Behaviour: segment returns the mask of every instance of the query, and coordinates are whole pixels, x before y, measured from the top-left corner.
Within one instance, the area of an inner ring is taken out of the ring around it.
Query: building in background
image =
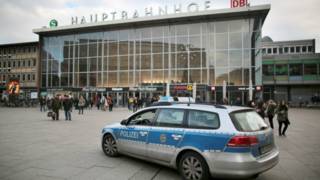
[[[125,104],[128,96],[134,95],[145,98],[155,95],[165,95],[168,84],[171,95],[184,96],[189,93],[186,85],[194,85],[191,93],[203,101],[210,101],[223,102],[223,94],[226,94],[230,103],[239,97],[244,105],[250,98],[250,93],[262,98],[262,92],[256,91],[256,87],[262,86],[261,28],[270,9],[270,5],[263,5],[259,6],[245,7],[233,9],[210,10],[171,14],[158,16],[148,16],[141,18],[85,23],[79,23],[80,19],[73,19],[73,23],[77,20],[78,24],[66,26],[35,29],[34,33],[39,34],[41,65],[41,91],[50,93],[59,91],[72,92],[76,94],[84,93],[88,98],[96,94],[105,94],[112,95],[118,105]],[[226,83],[226,88],[222,87]],[[223,93],[224,88],[227,92]]]
[[[271,98],[277,100],[285,100],[290,102],[295,105],[302,103],[311,102],[312,98],[320,95],[320,54],[315,52],[315,39],[305,40],[283,41],[274,41],[269,37],[264,37],[262,45],[263,59],[263,84],[264,100],[267,100]]]
[[[3,44],[0,45],[0,77],[1,87],[0,94],[6,93],[8,84],[13,81],[19,83],[20,89],[19,93],[22,98],[30,98],[30,92],[38,92],[38,87],[39,80],[38,82],[39,75],[38,77],[39,67],[39,47],[38,49],[39,43],[37,42],[24,42],[26,43]]]

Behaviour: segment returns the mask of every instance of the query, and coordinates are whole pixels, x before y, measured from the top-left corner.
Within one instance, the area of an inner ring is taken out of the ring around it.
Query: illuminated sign
[[[107,13],[106,12],[101,14],[92,14],[88,17],[84,16],[77,16],[71,17],[71,25],[82,24],[90,23],[94,23],[102,21],[115,20],[121,20],[134,19],[145,16],[145,17],[150,16],[158,16],[167,15],[170,13],[176,14],[186,12],[197,12],[201,10],[201,9],[206,10],[210,9],[211,5],[211,1],[205,1],[204,4],[200,5],[197,3],[192,2],[183,6],[182,4],[174,5],[174,6],[170,8],[167,6],[155,8],[153,7],[148,7],[144,9],[144,12],[139,12],[138,10],[134,10],[131,14],[127,11],[115,11]]]
[[[229,1],[231,2],[231,8],[235,8],[248,6],[248,0],[233,0]]]
[[[18,80],[11,80],[8,84],[7,90],[9,94],[19,94],[20,90],[20,85]]]

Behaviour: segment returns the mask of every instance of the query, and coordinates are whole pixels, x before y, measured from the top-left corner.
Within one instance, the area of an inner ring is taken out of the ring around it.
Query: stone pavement
[[[106,157],[103,153],[100,146],[101,130],[104,125],[120,121],[130,114],[127,109],[117,108],[112,113],[93,110],[85,110],[84,115],[78,115],[75,110],[72,114],[72,121],[64,121],[64,116],[61,110],[60,121],[53,121],[46,117],[46,113],[39,112],[38,108],[0,108],[0,179],[7,180],[33,180],[37,179],[52,180],[66,179],[79,180],[103,179],[132,180],[160,180],[181,179],[179,175],[176,171],[169,168],[124,156],[113,158]],[[291,125],[288,130],[287,137],[279,137],[275,132],[276,142],[280,150],[280,163],[274,168],[260,175],[258,179],[263,180],[279,179],[282,180],[320,180],[320,110],[296,109],[290,109],[289,116],[291,121]],[[277,129],[277,122],[275,122]]]

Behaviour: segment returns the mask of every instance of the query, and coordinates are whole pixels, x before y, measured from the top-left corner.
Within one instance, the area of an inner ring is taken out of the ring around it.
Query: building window
[[[36,59],[33,59],[33,66],[36,66]]]
[[[308,46],[308,52],[313,52],[313,47],[312,46]]]
[[[263,48],[262,51],[263,54],[266,54],[266,48]]]
[[[20,67],[20,61],[17,61],[17,66]]]
[[[266,76],[273,76],[274,74],[274,65],[272,64],[270,65],[263,65],[263,75]]]
[[[284,76],[282,75],[287,76],[288,74],[288,65],[286,64],[278,64],[277,66],[276,64],[275,73],[277,75]]]
[[[11,67],[11,62],[9,61],[8,63],[8,67]]]
[[[23,74],[22,77],[22,81],[25,81],[25,74]]]
[[[32,75],[32,80],[35,81],[35,74]]]
[[[14,60],[13,62],[13,66],[14,68],[16,64]]]
[[[295,48],[294,47],[290,47],[290,53],[294,53]]]
[[[31,65],[31,61],[29,59],[28,61],[28,67],[32,66]]]
[[[300,53],[301,48],[298,46],[296,48],[296,53]]]
[[[277,48],[273,48],[273,54],[277,54]]]
[[[18,73],[17,78],[20,82],[20,74],[19,75]]]
[[[290,76],[302,76],[302,64],[290,64],[289,67]]]
[[[31,79],[31,77],[29,73],[27,76],[27,80],[30,81]]]
[[[6,61],[3,62],[3,67],[6,68]]]
[[[288,47],[284,47],[284,53],[288,53],[289,49]]]
[[[23,59],[22,63],[22,67],[25,67],[25,61]]]
[[[307,47],[305,46],[302,47],[302,52],[305,53],[307,49]]]
[[[279,54],[283,54],[283,48],[279,48]]]
[[[271,54],[272,53],[272,49],[270,48],[268,48],[268,52],[266,53]]]
[[[304,64],[304,75],[317,75],[317,64]]]

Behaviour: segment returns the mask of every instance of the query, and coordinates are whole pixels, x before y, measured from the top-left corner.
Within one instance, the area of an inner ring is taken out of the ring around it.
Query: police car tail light
[[[258,140],[256,136],[235,136],[231,138],[227,145],[227,146],[232,147],[246,147],[253,146],[257,144],[258,144]]]

